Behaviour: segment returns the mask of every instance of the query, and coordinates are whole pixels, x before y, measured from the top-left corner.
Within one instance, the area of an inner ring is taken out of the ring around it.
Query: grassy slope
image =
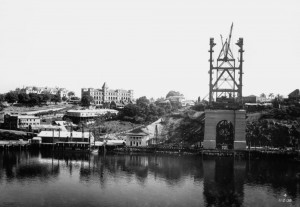
[[[134,128],[138,126],[140,126],[139,125],[131,123],[131,122],[115,120],[113,121],[107,121],[103,122],[100,126],[94,126],[92,130],[93,130],[95,137],[98,142],[98,140],[102,141],[99,136],[103,136],[105,134],[112,134],[122,132],[133,129]],[[116,136],[118,137],[121,138],[121,135]]]
[[[68,104],[64,105],[65,104],[61,104],[57,105],[41,106],[28,107],[26,106],[13,106],[5,107],[3,110],[3,112],[7,113],[10,112],[16,112],[16,113],[32,111],[36,111],[50,109],[66,107],[69,108],[73,106],[73,105]]]

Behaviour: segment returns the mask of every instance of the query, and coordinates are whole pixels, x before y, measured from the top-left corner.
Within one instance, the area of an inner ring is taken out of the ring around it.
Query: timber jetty
[[[17,149],[21,150],[28,149],[29,145],[31,145],[27,142],[29,141],[17,140],[7,140],[3,141],[0,141],[0,150],[2,150]]]

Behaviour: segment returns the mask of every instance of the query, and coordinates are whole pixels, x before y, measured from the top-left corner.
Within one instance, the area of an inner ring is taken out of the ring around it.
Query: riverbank
[[[166,148],[146,147],[126,147],[122,148],[117,148],[112,151],[123,154],[141,154],[146,153],[169,154],[192,155],[200,155],[204,157],[228,157],[249,158],[253,159],[268,158],[279,158],[296,160],[300,162],[300,151],[292,150],[257,150],[253,149],[249,150],[229,150],[207,149],[198,149],[176,148]]]

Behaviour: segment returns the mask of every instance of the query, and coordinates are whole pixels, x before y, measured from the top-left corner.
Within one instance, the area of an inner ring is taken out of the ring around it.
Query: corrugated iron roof
[[[82,132],[73,132],[75,131],[71,132],[61,131],[62,132],[56,131],[42,131],[36,136],[41,137],[64,137],[81,138],[87,138],[91,137],[92,139],[93,135],[93,134],[88,132],[84,132],[82,135]]]

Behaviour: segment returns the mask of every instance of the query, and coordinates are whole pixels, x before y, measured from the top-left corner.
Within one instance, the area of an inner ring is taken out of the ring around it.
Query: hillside
[[[176,145],[189,146],[197,143],[198,142],[203,140],[204,134],[204,112],[198,112],[190,109],[186,109],[186,110],[166,116],[162,119],[164,120],[163,124],[164,126],[162,131],[162,135],[165,135],[166,139],[166,144],[172,145]]]
[[[287,147],[300,148],[300,107],[294,107],[292,106],[285,109],[272,109],[257,113],[251,113],[247,114],[246,123],[246,141],[252,146],[257,146],[276,147],[283,148]],[[190,146],[195,144],[200,141],[203,141],[204,135],[204,112],[195,111],[191,109],[186,109],[180,112],[171,114],[164,117],[164,126],[162,132],[162,137],[165,137],[165,143],[171,145]]]

